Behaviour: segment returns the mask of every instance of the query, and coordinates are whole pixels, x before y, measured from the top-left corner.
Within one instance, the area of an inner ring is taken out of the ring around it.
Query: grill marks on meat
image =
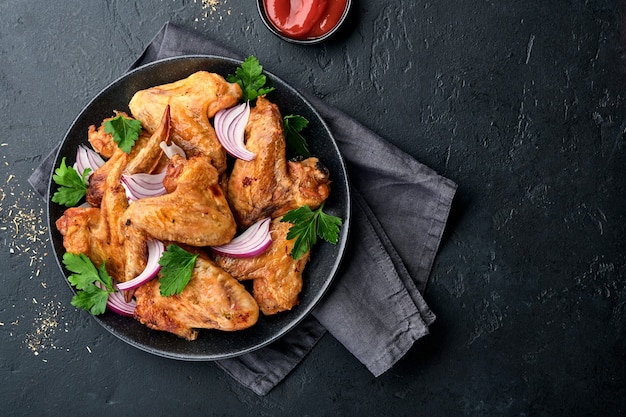
[[[286,144],[283,131],[283,121],[278,107],[263,97],[259,97],[255,107],[251,109],[250,117],[245,131],[246,147],[257,156],[251,161],[236,160],[228,184],[228,199],[239,227],[245,228],[268,216],[275,218],[281,216],[290,210],[306,205],[315,210],[328,197],[330,190],[329,171],[313,156],[302,161],[286,161]]]
[[[259,316],[259,308],[256,302],[244,286],[218,266],[204,254],[199,254],[190,281],[180,294],[164,297],[160,295],[158,281],[154,280],[143,285],[135,291],[137,306],[135,312],[135,318],[152,329],[170,332],[181,337],[194,341],[198,336],[198,329],[216,329],[224,331],[233,331],[245,329],[255,324]]]

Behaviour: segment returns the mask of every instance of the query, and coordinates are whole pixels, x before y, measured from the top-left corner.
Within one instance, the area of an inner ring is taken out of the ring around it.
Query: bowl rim
[[[302,39],[297,39],[289,37],[278,30],[270,21],[268,17],[263,2],[265,0],[257,0],[257,8],[260,18],[268,30],[279,38],[287,42],[300,45],[315,45],[324,42],[335,34],[345,22],[352,6],[352,0],[346,0],[346,5],[342,15],[335,26],[330,30],[319,37]]]

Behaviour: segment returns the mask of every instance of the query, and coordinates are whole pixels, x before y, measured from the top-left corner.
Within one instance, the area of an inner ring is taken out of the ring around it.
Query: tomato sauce
[[[296,39],[309,39],[319,37],[329,32],[336,26],[343,14],[347,4],[347,0],[263,0],[264,7],[268,18],[272,24],[278,31],[287,36]]]

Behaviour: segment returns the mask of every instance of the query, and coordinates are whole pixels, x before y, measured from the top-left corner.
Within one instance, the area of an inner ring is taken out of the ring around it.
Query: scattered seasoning
[[[9,254],[16,256],[25,256],[29,258],[28,264],[31,268],[31,278],[40,276],[40,267],[44,265],[47,254],[47,246],[48,242],[47,227],[44,220],[44,214],[43,200],[36,196],[33,191],[21,191],[21,187],[14,175],[10,174],[7,178],[5,184],[0,187],[0,230],[6,232],[1,243],[3,247],[8,248]],[[8,196],[13,198],[12,204],[5,204]],[[32,202],[37,203],[34,208]]]
[[[220,10],[220,6],[226,5],[228,1],[226,0],[200,0],[202,12],[200,18],[196,18],[195,21],[197,22],[201,20],[205,21],[209,19],[212,21],[217,17],[219,21],[223,18],[222,14],[217,14]],[[229,15],[231,14],[231,9],[227,7],[224,11]],[[194,0],[194,3],[198,3],[198,0]]]
[[[43,304],[33,322],[34,330],[26,334],[26,337],[24,342],[28,349],[37,357],[43,350],[53,349],[60,349],[55,343],[56,338],[56,333],[59,327],[59,313],[62,309],[61,302],[48,301],[50,302]]]
[[[12,279],[38,279],[43,289],[47,288],[47,283],[41,279],[41,269],[46,265],[48,242],[48,229],[44,219],[45,215],[44,202],[29,186],[22,186],[18,177],[13,174],[7,174],[4,183],[0,183],[0,229],[3,233],[0,242],[0,250],[6,250],[10,257],[25,258],[24,264],[30,268],[30,276],[11,276]],[[59,320],[64,310],[64,306],[62,302],[50,299],[48,293],[44,291],[44,295],[36,298],[30,294],[24,294],[24,302],[30,302],[34,317],[31,323],[32,328],[28,328],[24,336],[23,345],[37,357],[46,350],[60,348],[56,345],[58,338],[57,333],[62,327],[67,333],[68,323],[61,325]],[[26,318],[22,315],[9,323],[12,328],[25,325]],[[18,335],[18,331],[10,330],[9,335],[14,336]],[[42,358],[43,363],[48,360]],[[2,322],[0,326],[6,326]]]

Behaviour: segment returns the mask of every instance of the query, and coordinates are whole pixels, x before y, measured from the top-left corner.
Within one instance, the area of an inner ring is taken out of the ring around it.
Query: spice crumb
[[[34,330],[26,335],[25,344],[36,357],[44,350],[49,349],[58,349],[55,343],[56,338],[55,334],[59,326],[57,318],[62,307],[60,302],[55,302],[51,301],[45,304],[37,303],[42,306],[37,316],[34,320]]]
[[[219,11],[220,7],[226,4],[228,0],[200,0],[201,4],[202,13],[201,15],[201,19],[197,18],[193,19],[197,22],[200,20],[205,20],[210,17],[212,21],[214,19],[213,15]],[[226,12],[229,16],[231,14],[231,10],[227,8]],[[217,19],[222,20],[222,16],[220,14]],[[194,3],[198,3],[198,0],[194,0]]]

